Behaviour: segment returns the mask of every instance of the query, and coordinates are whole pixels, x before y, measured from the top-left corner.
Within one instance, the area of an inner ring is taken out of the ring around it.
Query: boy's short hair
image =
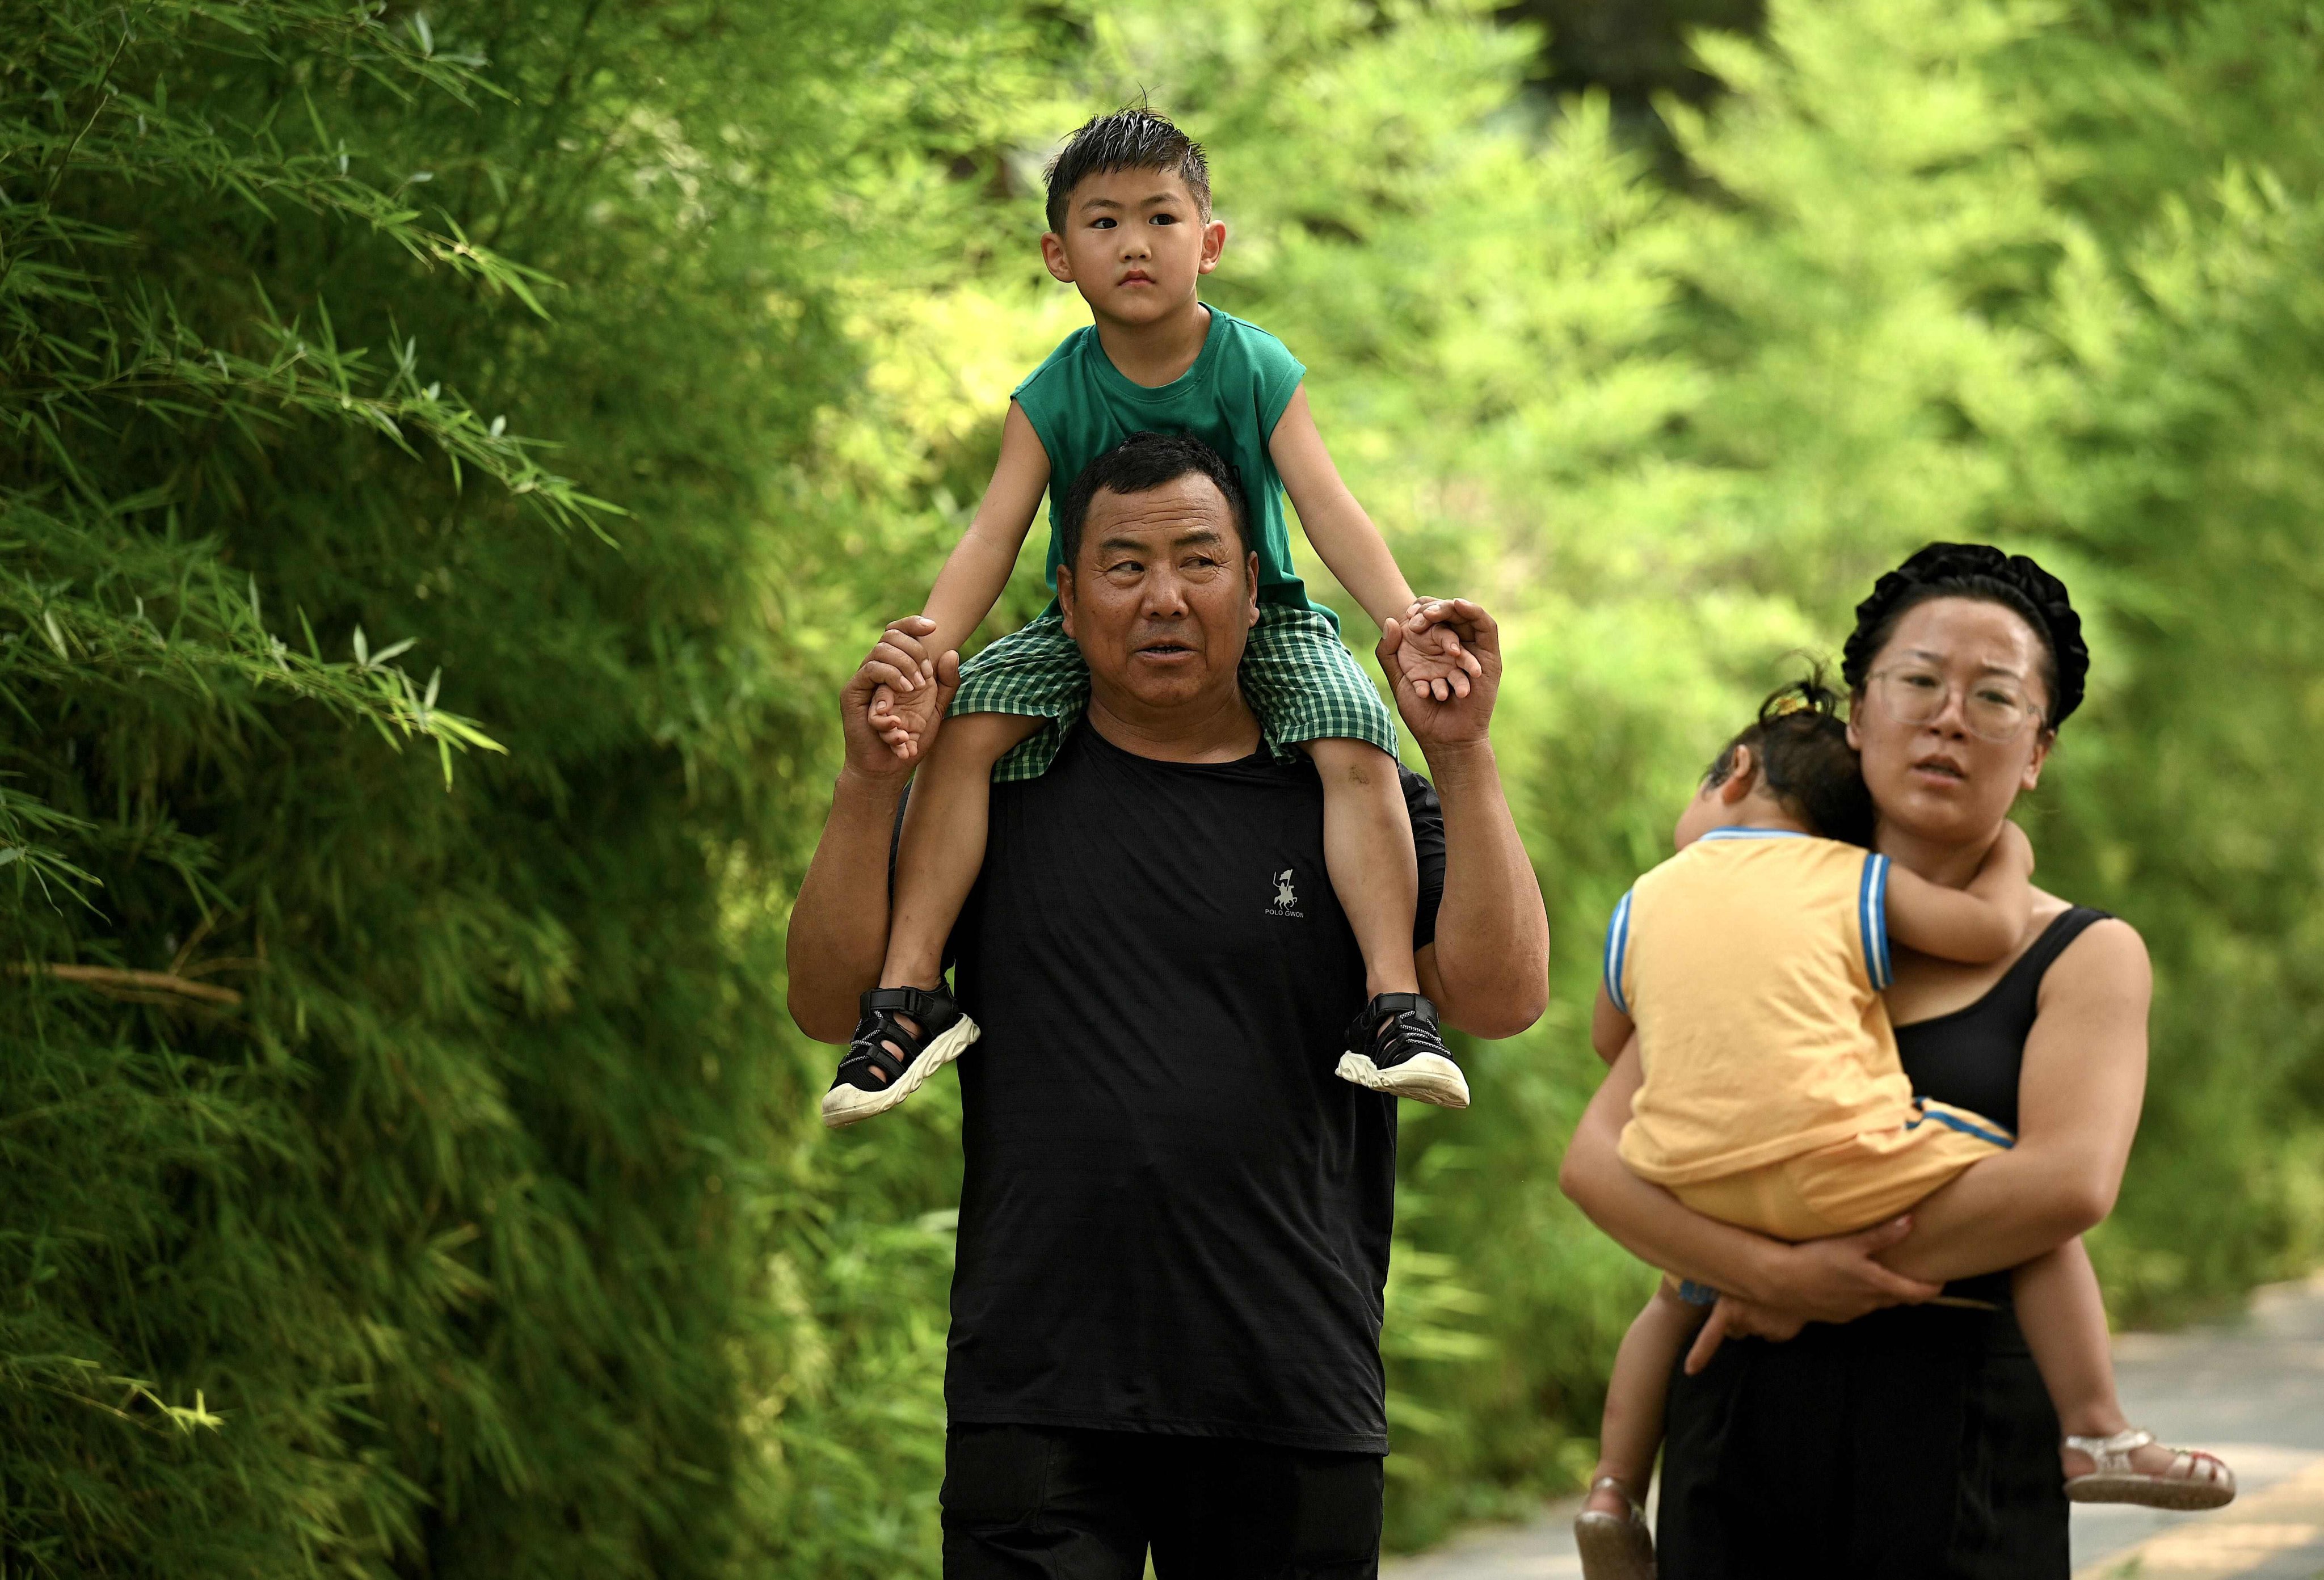
[[[1074,188],[1088,176],[1128,170],[1156,170],[1178,176],[1189,189],[1205,223],[1211,216],[1211,193],[1206,161],[1201,147],[1177,128],[1167,117],[1140,104],[1091,119],[1071,134],[1065,145],[1047,166],[1046,217],[1049,232],[1063,233],[1066,206]]]
[[[1815,832],[1821,836],[1870,848],[1877,813],[1861,772],[1858,751],[1848,743],[1846,724],[1839,714],[1840,694],[1826,684],[1820,666],[1804,677],[1777,689],[1763,702],[1756,721],[1726,744],[1704,777],[1706,786],[1724,784],[1734,771],[1737,749],[1748,747],[1759,760],[1762,783]]]
[[[1103,490],[1127,495],[1148,491],[1195,473],[1210,479],[1225,497],[1241,554],[1247,555],[1251,548],[1247,501],[1238,469],[1201,439],[1184,434],[1141,431],[1130,436],[1093,460],[1071,483],[1060,505],[1056,527],[1061,565],[1076,571],[1087,510],[1096,493]]]

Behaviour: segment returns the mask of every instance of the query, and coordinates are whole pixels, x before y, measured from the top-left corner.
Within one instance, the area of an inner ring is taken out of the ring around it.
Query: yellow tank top
[[[1910,1116],[1912,1096],[1880,993],[1890,979],[1885,905],[1888,859],[1852,845],[1781,831],[1715,830],[1639,878],[1617,908],[1606,942],[1606,981],[1610,999],[1636,1021],[1645,1076],[1619,1149],[1632,1171],[1655,1183],[1681,1185],[1757,1168],[1868,1132],[1900,1125]]]

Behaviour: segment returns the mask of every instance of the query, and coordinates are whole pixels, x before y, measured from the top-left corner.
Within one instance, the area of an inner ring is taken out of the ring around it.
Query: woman
[[[1742,1575],[2063,1579],[2069,1569],[2064,1475],[2089,1470],[2088,1459],[2061,1454],[2058,1423],[2007,1306],[2006,1270],[2074,1238],[2109,1212],[2139,1116],[2145,1068],[2149,971],[2142,941],[2126,923],[2043,894],[2015,953],[1993,966],[1969,967],[1900,953],[1887,1001],[1904,1065],[1917,1092],[2009,1124],[2020,1139],[2010,1153],[1982,1162],[1898,1223],[1835,1240],[1789,1246],[1694,1214],[1622,1166],[1615,1149],[1640,1079],[1635,1043],[1614,1068],[1577,1131],[1561,1180],[1594,1221],[1646,1261],[1726,1292],[1713,1331],[1791,1341],[1724,1344],[1698,1375],[1674,1378],[1668,1410],[1659,1543],[1664,1580],[1726,1580]],[[2021,791],[2034,789],[2060,724],[2080,701],[2088,658],[2064,586],[2029,560],[1981,546],[1931,545],[1882,580],[1859,609],[1842,671],[1852,693],[1850,733],[1880,814],[1879,850],[1929,879],[1961,886],[1974,875]],[[2137,1470],[2184,1474],[2187,1462],[2157,1446],[2136,1452]],[[1922,1305],[1941,1290],[1960,1304]]]

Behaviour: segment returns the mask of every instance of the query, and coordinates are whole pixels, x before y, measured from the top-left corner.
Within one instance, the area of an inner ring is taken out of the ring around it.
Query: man
[[[1057,602],[1091,674],[1090,705],[1042,778],[995,786],[982,873],[954,936],[961,1000],[984,1031],[961,1064],[965,1165],[946,1386],[950,1423],[943,1504],[947,1576],[1139,1580],[1148,1547],[1162,1576],[1355,1576],[1376,1573],[1387,1423],[1379,1339],[1392,1217],[1396,1125],[1393,1099],[1334,1078],[1345,1016],[1364,997],[1363,960],[1324,876],[1321,789],[1311,764],[1269,755],[1237,683],[1246,635],[1257,618],[1257,575],[1233,471],[1198,440],[1139,434],[1093,463],[1064,511]],[[1406,782],[1422,865],[1417,959],[1424,992],[1454,1027],[1497,1038],[1531,1024],[1545,1000],[1547,932],[1540,895],[1503,796],[1486,730],[1501,668],[1495,626],[1478,606],[1439,604],[1484,670],[1462,699],[1397,701],[1438,783]],[[893,626],[843,694],[848,760],[790,928],[790,1008],[809,1034],[841,1041],[884,955],[888,853],[906,776],[866,717],[872,687],[909,675],[949,688],[957,657],[924,651],[925,620]],[[1391,657],[1404,632],[1391,621],[1379,650]]]

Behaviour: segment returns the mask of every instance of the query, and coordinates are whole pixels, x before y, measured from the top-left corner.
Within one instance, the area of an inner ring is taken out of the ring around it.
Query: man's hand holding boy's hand
[[[924,639],[936,629],[934,622],[916,615],[891,622],[851,681],[843,697],[843,712],[850,737],[851,758],[856,755],[859,730],[881,745],[897,765],[912,764],[927,752],[958,684],[958,655],[930,652]]]
[[[1444,618],[1452,606],[1442,600],[1416,598],[1399,622],[1399,638],[1387,648],[1395,661],[1394,681],[1399,690],[1407,687],[1420,698],[1442,703],[1468,696],[1471,682],[1483,675],[1479,659],[1465,648],[1456,626]]]
[[[1455,599],[1431,602],[1413,618],[1443,629],[1458,639],[1464,669],[1462,688],[1440,699],[1428,688],[1395,685],[1395,703],[1407,730],[1430,757],[1433,771],[1442,771],[1439,753],[1486,742],[1502,668],[1497,625],[1489,614],[1472,601]],[[1392,619],[1377,650],[1383,671],[1394,676],[1399,672],[1402,649],[1413,632],[1404,621]]]

